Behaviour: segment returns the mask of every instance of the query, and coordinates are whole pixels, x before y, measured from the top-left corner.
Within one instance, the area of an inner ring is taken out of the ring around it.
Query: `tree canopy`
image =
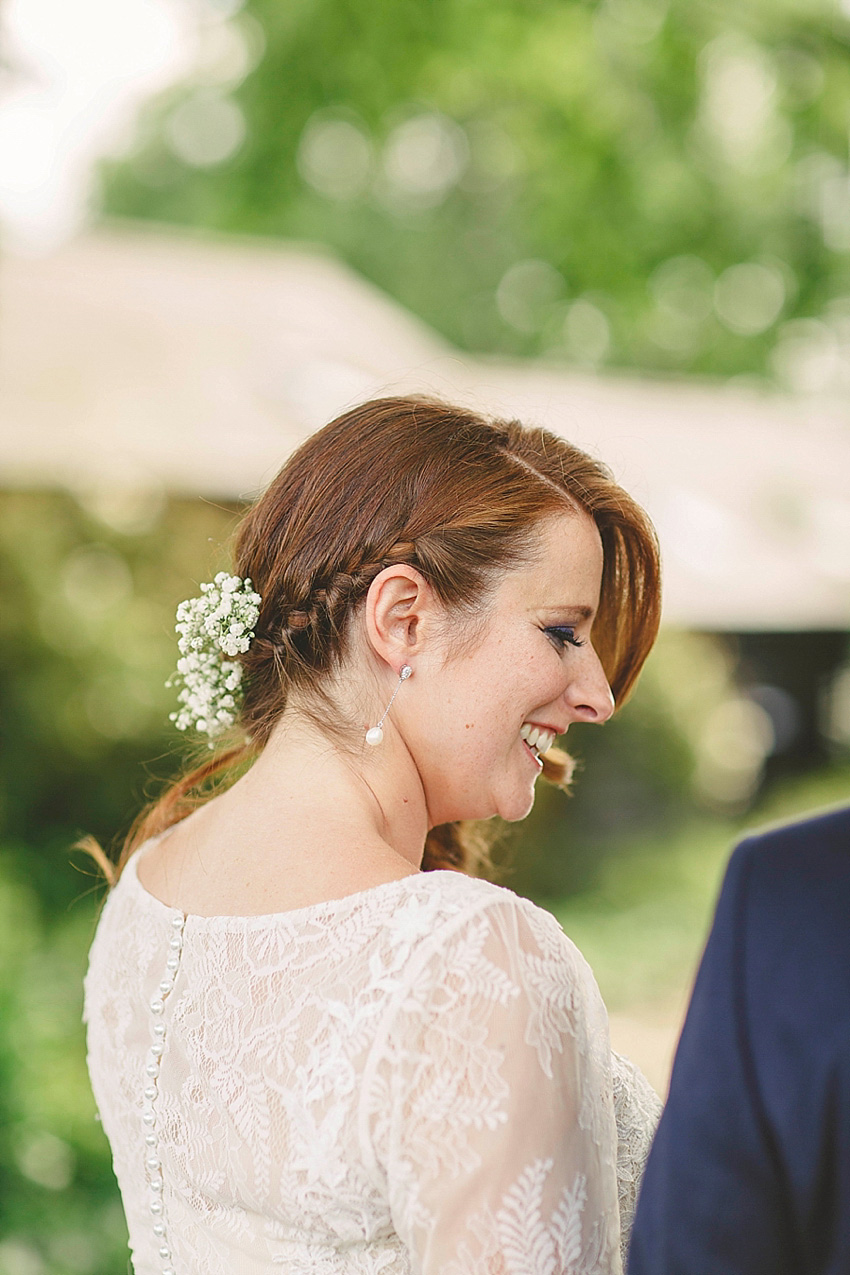
[[[132,151],[103,168],[104,209],[115,214],[322,243],[463,348],[509,355],[543,355],[557,362],[762,377],[797,390],[841,389],[850,373],[845,351],[850,323],[850,180],[846,150],[850,91],[850,4],[815,0],[395,0],[391,6],[350,0],[207,0],[198,65],[191,79],[162,95],[142,114]]]

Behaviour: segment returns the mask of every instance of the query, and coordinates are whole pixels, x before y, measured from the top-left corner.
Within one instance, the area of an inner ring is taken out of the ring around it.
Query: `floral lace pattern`
[[[144,1141],[145,1092],[150,1093],[150,1018],[178,913],[143,890],[132,859],[105,907],[92,949],[85,990],[90,1072],[125,1206],[136,1275],[229,1275],[281,1269],[298,1275],[620,1275],[620,1216],[628,1226],[658,1104],[639,1072],[610,1053],[605,1012],[588,966],[551,916],[507,890],[448,871],[414,875],[340,900],[266,917],[185,917],[179,960],[162,1013],[164,1049],[158,1058],[155,1101],[159,1191],[170,1244],[167,1262],[151,1228],[149,1153]]]
[[[626,1262],[626,1254],[643,1173],[654,1133],[662,1112],[662,1102],[640,1070],[628,1059],[618,1054],[612,1053],[614,1105],[618,1139],[617,1171],[621,1236],[621,1252],[624,1269]]]

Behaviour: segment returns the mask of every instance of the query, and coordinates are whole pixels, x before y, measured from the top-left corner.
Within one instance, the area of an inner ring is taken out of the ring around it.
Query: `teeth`
[[[539,755],[547,752],[554,742],[555,733],[551,731],[524,723],[520,732],[521,736],[531,748],[535,748]]]

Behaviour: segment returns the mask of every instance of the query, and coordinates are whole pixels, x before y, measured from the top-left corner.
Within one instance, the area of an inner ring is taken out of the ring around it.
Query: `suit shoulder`
[[[729,872],[758,877],[764,871],[774,876],[780,873],[790,884],[801,875],[807,877],[824,873],[839,880],[847,876],[850,882],[850,805],[802,819],[761,830],[748,835],[739,842],[730,860]]]
[[[850,855],[850,806],[842,806],[836,809],[827,810],[805,818],[784,823],[753,832],[742,839],[738,847],[745,855],[752,856],[786,850],[793,851],[801,846],[837,851]]]
[[[846,920],[850,907],[850,808],[846,807],[750,835],[740,842],[730,859],[722,894],[726,912],[734,917],[733,926],[744,926],[766,951],[781,948],[789,953],[816,935],[846,944],[850,938]]]

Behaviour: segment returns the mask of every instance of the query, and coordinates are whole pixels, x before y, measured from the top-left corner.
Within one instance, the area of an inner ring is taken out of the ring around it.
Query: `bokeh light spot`
[[[562,275],[546,261],[535,259],[527,259],[514,263],[504,274],[497,288],[496,297],[497,307],[503,320],[519,332],[528,333],[538,331],[545,319],[549,309],[565,292],[565,284]]]
[[[787,159],[793,142],[793,133],[788,122],[778,109],[776,69],[768,51],[754,42],[732,33],[718,36],[704,48],[700,58],[702,89],[699,113],[700,126],[727,165],[743,173],[751,174],[773,171]]]
[[[35,1247],[27,1241],[21,1238],[12,1236],[0,1242],[0,1274],[5,1275],[45,1275],[46,1268],[43,1259]]]
[[[243,143],[246,133],[245,121],[240,107],[231,99],[211,89],[197,91],[177,106],[166,122],[166,139],[176,157],[188,165],[195,167],[210,167],[220,164],[233,157]]]
[[[597,366],[607,357],[611,346],[611,334],[608,319],[598,305],[586,298],[580,298],[569,307],[564,322],[563,331],[568,353],[575,362],[591,367]]]
[[[364,125],[347,115],[341,116],[326,112],[318,112],[311,117],[303,131],[297,152],[297,164],[302,178],[320,194],[336,200],[350,200],[364,191],[370,178],[373,165],[373,146]]]
[[[739,335],[750,336],[759,334],[776,322],[785,303],[786,289],[784,276],[777,267],[750,261],[729,267],[718,278],[714,291],[714,306],[719,319],[729,329]]]
[[[63,596],[72,608],[82,616],[99,615],[114,608],[132,595],[133,587],[130,570],[123,558],[116,552],[106,546],[84,546],[74,551],[65,562],[61,578]]]
[[[697,763],[695,785],[700,795],[712,804],[735,808],[748,802],[758,786],[766,757],[774,750],[776,740],[770,715],[761,705],[746,697],[732,697],[719,703],[707,719],[697,744]]]
[[[470,158],[469,144],[465,131],[454,121],[440,113],[427,113],[408,118],[394,127],[386,140],[382,159],[383,193],[386,202],[391,205],[430,207],[441,203],[466,170]]]
[[[63,1190],[69,1186],[74,1177],[75,1159],[71,1147],[61,1139],[46,1131],[38,1131],[24,1137],[17,1149],[16,1159],[21,1172],[32,1181],[50,1190]]]

